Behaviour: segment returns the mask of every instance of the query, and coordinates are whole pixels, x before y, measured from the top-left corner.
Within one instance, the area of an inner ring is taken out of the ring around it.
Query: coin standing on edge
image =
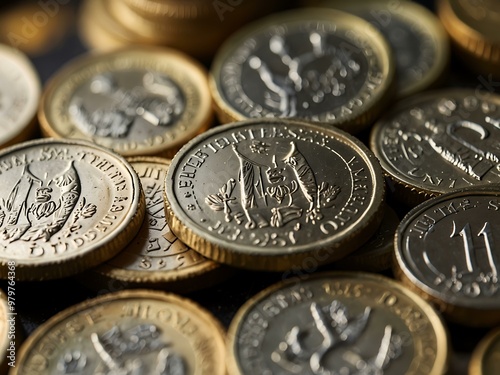
[[[360,246],[374,234],[382,219],[385,188],[380,168],[373,154],[358,140],[346,133],[332,127],[290,120],[256,119],[217,127],[200,135],[183,147],[173,160],[166,179],[166,216],[171,230],[186,244],[210,259],[242,268],[261,270],[284,270],[293,266],[303,268],[311,258],[318,264],[329,263],[346,255]]]
[[[213,114],[205,69],[201,65],[186,55],[173,50],[148,47],[132,47],[104,54],[83,56],[71,62],[51,79],[44,92],[38,114],[43,134],[51,137],[90,140],[126,156],[154,155],[167,157],[171,156],[185,143],[197,134],[205,130],[211,125]]]
[[[473,352],[469,365],[469,375],[494,375],[498,373],[498,365],[500,357],[500,329],[497,328],[489,333],[487,336],[483,338]]]
[[[82,302],[55,315],[36,329],[20,349],[16,366],[10,370],[12,375],[25,374],[34,374],[77,373],[86,375],[111,373],[122,374],[163,374],[226,375],[224,333],[221,326],[210,313],[193,302],[172,294],[142,290],[113,293]]]
[[[376,123],[371,133],[370,148],[378,158],[385,173],[393,183],[394,197],[410,205],[415,205],[431,197],[465,187],[500,183],[500,152],[497,145],[500,135],[500,96],[484,92],[465,89],[448,89],[418,95],[400,102],[395,108]]]
[[[442,79],[449,60],[449,42],[447,34],[438,18],[429,10],[420,4],[408,1],[393,3],[386,0],[354,1],[334,1],[330,0],[322,4],[350,12],[367,20],[385,36],[393,52],[396,64],[397,96],[402,97],[408,96],[424,90],[432,86]]]
[[[222,123],[247,119],[268,117],[295,118],[331,124],[351,133],[356,133],[367,127],[383,109],[394,92],[394,77],[395,67],[390,49],[380,32],[361,18],[335,10],[311,8],[285,12],[270,16],[246,27],[226,41],[217,54],[212,65],[209,83],[219,119]]]
[[[116,256],[88,272],[85,276],[86,284],[90,281],[98,288],[102,288],[108,282],[115,286],[117,281],[124,288],[133,286],[138,287],[160,288],[171,291],[187,292],[211,286],[230,272],[227,268],[207,259],[184,244],[173,234],[168,226],[165,216],[164,195],[165,179],[171,160],[149,157],[135,157],[128,160],[139,176],[144,191],[146,204],[146,214],[139,232],[129,244]]]
[[[138,232],[144,216],[144,198],[139,180],[136,173],[125,159],[105,148],[83,141],[44,139],[17,144],[0,152],[0,174],[2,181],[0,188],[0,278],[7,279],[9,262],[16,262],[16,280],[34,280],[62,278],[95,266],[117,254]]]
[[[498,277],[500,254],[500,237],[500,189],[497,184],[487,187],[463,189],[434,198],[416,207],[406,215],[398,228],[395,239],[395,251],[394,272],[397,278],[401,280],[409,287],[436,305],[449,320],[468,326],[492,326],[500,323],[500,283]]]
[[[41,94],[41,84],[37,73],[34,67],[26,55],[13,48],[0,44],[0,148],[1,148],[27,140],[33,136],[37,129],[36,116]]]
[[[448,337],[441,318],[429,304],[412,292],[393,280],[378,275],[363,273],[332,272],[308,275],[307,279],[300,281],[292,279],[271,286],[250,299],[239,309],[229,328],[227,349],[228,369],[230,375],[257,374],[267,375],[276,374],[354,374],[363,369],[364,373],[392,375],[440,375],[446,372],[448,361]]]

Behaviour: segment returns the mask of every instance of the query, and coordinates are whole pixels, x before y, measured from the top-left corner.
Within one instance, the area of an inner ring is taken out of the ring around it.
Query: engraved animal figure
[[[38,178],[31,173],[28,165],[24,170],[20,178],[12,190],[7,200],[0,202],[1,207],[0,211],[5,212],[6,222],[2,219],[0,225],[2,239],[11,243],[18,240],[27,241],[35,241],[41,239],[47,241],[64,226],[76,206],[81,193],[81,186],[79,177],[72,161],[67,169],[59,175],[51,179]]]
[[[394,335],[392,327],[388,324],[384,329],[384,333],[377,354],[373,357],[366,359],[354,349],[356,344],[361,338],[368,324],[369,318],[372,311],[370,307],[366,307],[362,314],[354,317],[350,316],[345,305],[335,299],[331,304],[323,307],[314,302],[309,306],[313,324],[304,329],[296,325],[285,335],[285,339],[272,354],[271,359],[289,373],[300,374],[311,372],[316,375],[376,375],[383,374],[383,370],[387,367],[392,360],[401,354],[401,339],[398,335]],[[335,369],[326,368],[325,359],[329,353],[342,350],[345,364],[338,363]],[[308,347],[308,336],[319,334],[322,338],[321,343],[313,347]]]

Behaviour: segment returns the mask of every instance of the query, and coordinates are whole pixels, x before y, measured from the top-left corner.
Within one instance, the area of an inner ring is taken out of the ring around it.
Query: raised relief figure
[[[288,372],[294,374],[337,375],[382,375],[384,369],[388,367],[392,361],[401,355],[402,351],[401,337],[394,333],[391,325],[385,325],[377,354],[369,358],[356,348],[356,344],[360,341],[368,325],[372,310],[368,306],[359,316],[351,316],[345,305],[335,299],[331,304],[321,308],[317,303],[310,303],[310,313],[314,324],[310,324],[305,327],[294,326],[286,335],[284,339],[273,352],[271,356],[271,360]],[[328,355],[341,354],[342,361],[336,361],[335,369],[331,369],[331,365],[326,364]],[[311,337],[319,335],[321,339],[318,345],[311,345],[312,342],[318,342],[318,340]]]

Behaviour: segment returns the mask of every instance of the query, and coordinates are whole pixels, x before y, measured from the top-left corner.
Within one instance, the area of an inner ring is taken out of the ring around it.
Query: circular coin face
[[[97,273],[105,279],[111,279],[123,282],[123,287],[133,285],[180,290],[184,292],[209,286],[211,280],[215,280],[218,273],[224,273],[217,263],[210,261],[181,242],[171,231],[166,221],[163,199],[166,173],[170,164],[170,160],[150,157],[137,157],[128,160],[138,174],[145,194],[146,214],[141,227],[137,235],[119,254],[100,266],[93,269],[88,278],[95,279]]]
[[[218,127],[195,138],[176,155],[168,172],[166,182],[167,219],[172,230],[184,242],[205,256],[221,262],[252,269],[283,270],[292,266],[306,267],[305,262],[327,263],[346,255],[368,240],[376,230],[383,213],[384,184],[380,169],[373,155],[355,138],[334,128],[287,120],[251,120]]]
[[[486,336],[479,344],[474,351],[471,358],[469,368],[469,374],[474,375],[495,375],[498,371],[498,365],[500,357],[500,329],[496,329]]]
[[[41,89],[39,79],[34,67],[26,56],[17,50],[7,46],[0,44],[0,79],[0,147],[10,145],[28,139],[33,135],[35,127],[34,117],[35,117],[39,102]]]
[[[51,140],[30,141],[7,149],[0,153],[0,174],[2,178],[0,189],[0,278],[8,278],[8,263],[15,262],[17,280],[28,280],[59,278],[82,271],[110,258],[123,248],[137,232],[144,216],[144,199],[137,174],[125,160],[107,149],[83,141]]]
[[[500,152],[498,148],[498,142],[500,135],[500,97],[471,90],[445,90],[416,96],[403,101],[392,111],[376,123],[371,135],[371,148],[380,161],[383,169],[400,190],[401,198],[409,202],[422,201],[427,197],[444,193],[459,188],[500,182]]]
[[[185,55],[169,50],[137,47],[125,49],[105,54],[86,56],[72,62],[54,77],[44,93],[39,112],[39,117],[43,133],[47,136],[62,138],[75,138],[91,140],[98,144],[108,147],[123,155],[172,155],[189,139],[208,128],[212,118],[211,101],[204,70],[201,66]]]
[[[228,334],[228,369],[231,374],[299,374],[303,375],[324,374],[353,374],[357,373],[394,375],[443,374],[447,366],[448,346],[446,333],[442,321],[430,305],[413,293],[394,281],[378,275],[358,273],[326,273],[311,275],[302,282],[289,281],[277,284],[261,292],[246,303],[237,313],[230,326]]]
[[[466,189],[444,195],[424,203],[412,210],[403,220],[398,228],[395,239],[395,272],[405,283],[428,299],[436,303],[450,319],[465,325],[480,326],[494,325],[500,323],[500,284],[498,278],[500,251],[498,244],[500,240],[500,189],[494,186],[486,188]]]
[[[273,15],[246,28],[230,38],[216,55],[211,71],[210,85],[221,122],[267,117],[292,117],[332,124],[352,133],[366,127],[384,105],[392,91],[394,67],[390,50],[382,35],[366,21],[343,12],[325,9],[317,10],[309,9]]]
[[[11,374],[156,374],[201,375],[206,374],[225,375],[224,334],[218,322],[206,311],[188,300],[176,296],[158,292],[140,290],[138,291],[124,291],[89,300],[69,308],[56,315],[39,327],[22,346],[16,366],[11,369]]]

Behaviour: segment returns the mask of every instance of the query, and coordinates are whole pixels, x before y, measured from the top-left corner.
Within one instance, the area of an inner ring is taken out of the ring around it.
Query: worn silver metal
[[[416,207],[404,218],[399,227],[395,239],[395,274],[406,284],[437,305],[449,319],[471,326],[486,326],[500,323],[500,284],[498,275],[500,267],[500,188],[497,184],[487,187],[463,189],[432,199]]]

